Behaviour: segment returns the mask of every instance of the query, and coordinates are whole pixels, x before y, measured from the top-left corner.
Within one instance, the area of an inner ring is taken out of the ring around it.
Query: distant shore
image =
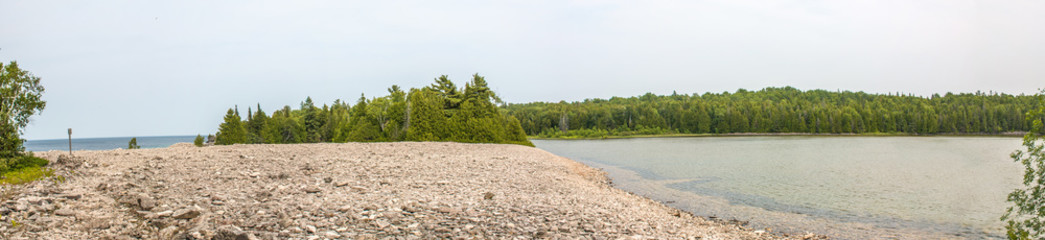
[[[532,136],[528,139],[535,140],[587,140],[610,139],[647,138],[672,138],[695,137],[727,137],[750,136],[840,136],[844,137],[849,136],[869,136],[892,137],[923,137],[946,136],[988,137],[1022,137],[1027,132],[1005,132],[1003,133],[968,133],[926,134],[894,133],[732,133],[712,134],[708,133],[702,134],[686,134],[682,133],[660,134],[637,135],[617,136],[587,137],[542,137]]]

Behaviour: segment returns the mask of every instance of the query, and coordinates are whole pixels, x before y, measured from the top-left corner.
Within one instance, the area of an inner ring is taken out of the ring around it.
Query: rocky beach
[[[535,148],[515,145],[426,142],[379,143],[244,145],[197,147],[183,143],[166,148],[133,150],[75,151],[72,157],[61,151],[40,152],[35,155],[51,160],[57,176],[23,185],[3,186],[0,198],[0,239],[430,239],[434,238],[475,239],[782,239],[790,237],[746,228],[736,221],[708,220],[613,187],[603,171]],[[811,234],[794,238],[821,238]]]

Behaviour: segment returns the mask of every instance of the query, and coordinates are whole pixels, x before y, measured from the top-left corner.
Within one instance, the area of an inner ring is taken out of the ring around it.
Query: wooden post
[[[72,129],[70,128],[68,128],[68,133],[69,139],[68,137],[69,149],[70,157],[74,156],[72,154],[71,143],[71,139]]]

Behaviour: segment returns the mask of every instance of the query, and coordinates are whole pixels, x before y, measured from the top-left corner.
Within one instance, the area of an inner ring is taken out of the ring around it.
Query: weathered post
[[[70,157],[72,157],[71,140],[72,129],[70,128],[68,128],[68,133],[69,139],[68,137],[69,149]]]

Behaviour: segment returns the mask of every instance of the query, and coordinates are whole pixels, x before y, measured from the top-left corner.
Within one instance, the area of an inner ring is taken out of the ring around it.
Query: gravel
[[[477,238],[516,239],[779,239],[787,237],[723,222],[707,220],[612,187],[604,172],[535,148],[516,145],[402,142],[398,143],[371,143],[213,146],[200,148],[184,143],[161,149],[79,151],[52,166],[65,179],[54,178],[18,186],[3,186],[0,196],[0,239],[385,239]],[[53,151],[36,155],[56,161],[63,152]],[[813,234],[804,238],[822,238]]]

